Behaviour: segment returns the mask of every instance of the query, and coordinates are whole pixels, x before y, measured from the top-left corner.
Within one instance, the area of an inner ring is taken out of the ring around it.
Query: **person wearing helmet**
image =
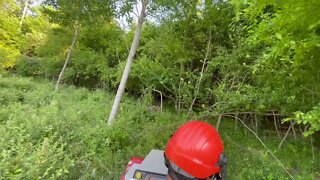
[[[226,158],[223,153],[224,149],[222,141],[218,133],[215,128],[208,124],[204,122],[198,121],[189,121],[177,129],[176,131],[168,142],[166,148],[164,152],[165,164],[168,168],[168,172],[167,179],[170,180],[209,180],[226,179]]]

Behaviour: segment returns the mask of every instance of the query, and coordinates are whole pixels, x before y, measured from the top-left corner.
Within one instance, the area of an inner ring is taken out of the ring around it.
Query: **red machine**
[[[134,165],[139,165],[143,162],[144,158],[132,157],[128,163],[126,167],[124,175],[123,174],[120,178],[120,180],[125,180],[125,176],[130,168]]]
[[[120,180],[143,180],[147,177],[148,177],[152,180],[164,180],[166,179],[166,175],[168,170],[164,163],[164,154],[163,156],[164,151],[160,150],[152,150],[145,158],[141,158],[133,157],[129,162],[126,167],[124,175],[121,176]]]
[[[140,158],[132,158],[128,164],[125,173],[121,178],[121,180],[165,180],[167,175],[173,179],[182,179],[195,180],[199,178],[204,179],[210,177],[210,180],[225,179],[226,175],[226,166],[227,160],[223,152],[224,150],[221,138],[215,128],[205,122],[197,121],[189,121],[177,129],[174,134],[168,142],[165,151],[159,150],[152,150],[144,159]]]

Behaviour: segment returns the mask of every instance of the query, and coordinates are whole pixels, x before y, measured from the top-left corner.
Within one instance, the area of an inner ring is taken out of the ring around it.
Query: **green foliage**
[[[320,5],[318,0],[301,1],[297,0],[279,1],[258,0],[208,1],[157,0],[151,1],[148,7],[148,18],[154,13],[153,20],[145,23],[140,42],[127,86],[127,93],[141,97],[140,101],[129,99],[123,101],[117,123],[108,128],[105,121],[112,102],[111,96],[102,90],[114,91],[120,81],[128,51],[135,29],[133,23],[130,30],[122,30],[115,20],[111,21],[112,17],[128,14],[137,1],[133,0],[124,0],[117,3],[113,1],[85,1],[51,0],[36,8],[29,8],[23,27],[19,31],[19,23],[21,19],[22,3],[12,0],[0,1],[0,74],[0,99],[0,179],[118,179],[131,156],[144,156],[153,148],[164,149],[167,140],[177,127],[190,118],[182,114],[178,116],[170,112],[149,112],[148,106],[158,103],[153,89],[161,91],[167,104],[174,105],[179,112],[186,112],[195,98],[193,112],[204,111],[211,113],[252,111],[263,112],[270,110],[289,115],[308,130],[305,134],[317,138],[319,129],[320,53],[319,49],[320,35],[320,15],[318,11]],[[229,159],[229,171],[231,179],[287,179],[286,175],[272,158],[245,129],[240,128],[234,129],[234,123],[227,120],[221,124],[220,131],[225,143],[225,150]],[[265,127],[258,133],[274,153],[280,158],[291,173],[298,179],[317,179],[320,175],[320,165],[312,155],[319,158],[318,141],[313,142],[315,145],[313,153],[309,141],[300,137],[295,142],[290,134],[281,149],[277,149],[279,140]],[[75,26],[79,27],[79,36],[63,79],[66,84],[95,89],[90,91],[73,87],[63,88],[59,94],[54,93],[52,84],[35,82],[30,79],[8,78],[8,73],[25,76],[56,80],[71,44]],[[268,126],[267,122],[260,120],[262,126]]]
[[[64,0],[45,0],[43,3],[44,11],[52,17],[51,21],[58,23],[71,26],[77,24],[87,24],[85,23],[96,24],[101,20],[106,19],[111,19],[113,14],[112,5],[112,1],[106,1],[94,0],[90,1],[82,0],[76,0],[72,1]]]
[[[50,29],[49,27],[48,32],[45,37],[45,43],[41,46],[37,47],[37,53],[39,57],[57,57],[61,56],[65,54],[72,41],[73,30],[69,28],[64,28],[58,24],[50,24]]]
[[[276,161],[265,149],[261,148],[262,145],[258,144],[253,134],[245,132],[248,131],[241,129],[235,132],[232,126],[228,126],[228,122],[222,123],[224,131],[221,135],[223,139],[228,159],[229,179],[290,179],[287,175],[283,176],[284,171]],[[292,136],[288,136],[293,139],[287,139],[281,149],[277,149],[279,141],[275,133],[268,131],[263,131],[259,133],[260,138],[262,138],[264,142],[271,150],[282,162],[293,175],[295,179],[317,179],[319,171],[316,164],[317,159],[312,159],[312,151],[308,143],[304,141],[302,137],[295,141]],[[310,161],[307,164],[303,159]],[[298,150],[297,147],[305,147]]]
[[[2,150],[0,154],[0,179],[7,179],[107,179],[118,179],[123,172],[126,164],[132,156],[144,157],[152,149],[163,149],[174,130],[191,117],[168,112],[148,112],[145,106],[137,107],[137,100],[129,99],[124,99],[117,121],[112,126],[107,127],[106,116],[112,104],[112,96],[100,90],[90,92],[82,88],[78,89],[70,87],[61,89],[59,94],[53,92],[54,85],[46,82],[36,82],[31,79],[7,77],[1,77],[0,82],[0,146]],[[234,124],[231,119],[225,119],[219,128],[221,136],[224,141],[225,151],[228,157],[228,164],[230,179],[248,179],[248,177],[256,179],[288,179],[280,167],[250,133],[245,129],[238,127],[238,131],[234,131]],[[260,136],[297,179],[313,179],[318,177],[320,166],[319,162],[312,158],[310,144],[299,137],[299,141],[295,141],[290,134],[281,149],[277,149],[279,141],[277,135],[269,131],[260,130]],[[319,151],[315,150],[315,157],[320,156]],[[215,120],[209,119],[209,123],[215,124]],[[318,148],[316,143],[314,148]]]
[[[147,18],[153,17],[151,21],[145,23],[140,43],[126,88],[127,92],[138,97],[145,94],[146,89],[156,89],[162,92],[166,103],[175,106],[178,111],[187,111],[193,103],[193,111],[228,112],[248,111],[261,112],[272,110],[289,115],[300,112],[313,114],[320,101],[319,58],[320,26],[318,9],[320,5],[317,0],[303,1],[294,0],[284,1],[251,0],[245,1],[236,0],[228,1],[180,1],[155,0],[149,2]],[[133,0],[113,1],[85,1],[47,0],[39,7],[29,8],[24,24],[19,32],[22,3],[11,0],[1,3],[0,22],[0,63],[2,72],[9,70],[12,74],[56,80],[65,60],[71,43],[75,28],[79,28],[79,36],[63,79],[64,83],[94,89],[101,88],[114,91],[118,86],[135,29],[133,22],[130,29],[122,30],[116,20],[111,20],[113,16],[119,17],[129,13],[137,2]],[[316,126],[312,119],[308,124]],[[155,93],[147,93],[155,97]]]
[[[208,91],[208,87],[212,86],[215,82],[214,76],[217,69],[210,68],[208,64],[214,61],[213,57],[217,54],[219,48],[227,48],[232,46],[231,30],[227,26],[232,20],[233,15],[233,10],[230,4],[226,2],[220,1],[215,4],[207,5],[201,16],[197,15],[198,11],[196,9],[197,4],[193,1],[192,3],[179,1],[168,3],[166,7],[170,13],[165,18],[161,19],[161,25],[156,25],[151,23],[147,23],[142,34],[141,42],[138,51],[137,59],[134,63],[127,88],[131,91],[141,91],[145,88],[154,88],[161,91],[165,97],[175,104],[177,109],[188,109],[195,96],[197,96],[197,100],[195,104],[196,109],[201,109],[202,105],[207,105],[214,102],[214,95]],[[201,68],[206,58],[207,63],[205,66],[204,77],[201,82],[199,91],[198,93],[195,85],[199,83]],[[173,11],[171,10],[180,7],[182,11]]]
[[[81,31],[78,43],[73,51],[66,73],[63,79],[65,83],[93,88],[101,87],[108,88],[114,88],[116,84],[116,76],[115,72],[120,59],[124,60],[125,43],[123,41],[123,33],[116,24],[104,22],[104,26],[91,26],[91,28],[82,28]],[[40,45],[36,45],[32,57],[30,54],[22,56],[17,60],[12,72],[25,76],[40,77],[51,80],[57,78],[62,67],[69,47],[72,39],[73,30],[67,27],[65,28],[57,24],[51,24],[49,30],[47,27],[47,33],[43,39],[44,43]]]
[[[49,24],[47,21],[47,16],[43,15],[39,10],[35,8],[27,10],[31,13],[35,13],[33,17],[27,16],[21,29],[20,30],[19,24],[20,18],[20,11],[22,11],[17,2],[13,1],[8,1],[0,6],[1,10],[0,15],[0,60],[1,69],[9,69],[14,68],[18,60],[22,54],[26,56],[37,56],[36,48],[44,44],[45,40],[44,40],[47,29],[46,29]]]
[[[14,66],[16,59],[19,55],[19,47],[18,43],[19,39],[19,35],[20,35],[18,31],[19,25],[19,20],[17,16],[15,15],[18,13],[19,9],[17,5],[12,1],[8,1],[8,2],[1,4],[0,5],[0,67],[1,69],[6,68],[11,68]]]
[[[253,49],[259,49],[251,66],[252,75],[255,85],[260,91],[258,97],[264,96],[270,99],[263,105],[267,108],[277,109],[285,113],[290,114],[298,110],[297,117],[299,117],[299,111],[305,112],[312,110],[310,114],[314,114],[315,110],[311,109],[319,103],[320,97],[318,93],[320,86],[319,70],[320,66],[319,61],[320,58],[319,49],[320,36],[319,31],[319,21],[320,17],[316,9],[320,7],[319,1],[300,1],[296,0],[284,1],[246,1],[244,5],[242,1],[233,1],[238,8],[238,17],[240,22],[246,22],[244,28],[248,33],[248,37],[245,42]],[[304,122],[310,121],[311,126],[316,126],[311,129],[318,130],[317,125],[320,120],[313,120],[306,118]],[[301,118],[298,118],[298,122],[301,122]]]
[[[135,154],[144,155],[153,147],[164,148],[164,141],[168,138],[167,133],[160,135],[156,140],[152,132],[144,134],[149,128],[159,131],[156,127],[167,122],[174,122],[174,118],[169,115],[157,116],[147,113],[146,109],[137,109],[134,101],[124,100],[125,104],[120,111],[125,115],[120,117],[119,123],[108,129],[105,119],[106,113],[111,106],[110,101],[102,91],[91,93],[84,89],[75,90],[71,88],[63,89],[61,93],[56,94],[52,91],[54,87],[50,84],[41,84],[32,82],[28,79],[10,78],[2,78],[0,82],[1,91],[0,98],[1,109],[0,111],[1,135],[0,145],[3,150],[1,154],[1,178],[57,178],[61,177],[78,178],[100,178],[114,179],[120,175],[127,160]],[[172,131],[172,128],[165,128],[164,132]]]
[[[1,68],[4,69],[8,69],[14,67],[14,66],[16,62],[17,56],[18,58],[20,54],[18,50],[17,49],[9,48],[11,47],[6,47],[2,45],[0,45],[0,52],[1,64]]]
[[[311,125],[310,126],[307,132],[305,132],[305,136],[306,136],[310,135],[318,131],[320,131],[320,120],[319,122],[320,114],[320,109],[319,105],[314,107],[312,107],[314,108],[306,113],[298,112],[296,112],[294,113],[296,121],[300,124],[309,125]]]

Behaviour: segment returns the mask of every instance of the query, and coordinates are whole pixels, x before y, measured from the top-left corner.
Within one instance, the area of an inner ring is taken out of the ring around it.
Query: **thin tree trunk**
[[[77,25],[75,32],[72,44],[70,47],[69,52],[68,50],[68,54],[63,67],[60,73],[57,81],[55,87],[55,91],[58,92],[59,90],[61,81],[65,70],[68,64],[71,54],[72,51],[75,45],[75,44],[78,34],[79,27]]]
[[[162,113],[163,111],[163,95],[161,91],[157,90],[154,88],[153,91],[158,92],[160,95],[161,100],[160,109]]]
[[[194,98],[190,106],[188,112],[188,116],[192,112],[193,106],[197,98],[199,91],[201,83],[204,73],[208,58],[209,58],[211,50],[211,32],[210,30],[209,35],[207,47],[207,51],[205,57],[203,61],[202,69],[201,70],[200,77],[198,82],[197,87]]]
[[[177,104],[178,102],[177,107],[177,113],[180,114],[181,110],[181,78],[179,82],[178,93],[178,101]]]
[[[274,122],[275,128],[279,138],[281,139],[281,135],[278,129],[277,120],[274,110],[273,112]]]
[[[312,135],[310,135],[311,145],[312,155],[314,161],[315,159],[315,157],[314,148]]]
[[[292,129],[295,141],[296,139],[297,141],[297,138],[295,130],[293,123],[295,122],[291,121],[290,120],[291,124],[292,126],[293,124]]]
[[[25,16],[26,16],[27,10],[29,4],[29,0],[25,0],[25,6],[24,7],[22,16],[20,22],[19,30],[21,30]]]
[[[255,126],[256,134],[258,134],[258,121],[257,114],[254,114]]]
[[[234,127],[234,131],[237,131],[237,124],[238,120],[237,122],[238,114],[237,112],[235,115],[235,122],[234,120],[235,124]]]
[[[289,133],[291,129],[295,124],[296,122],[292,123],[291,124],[291,125],[288,129],[284,137],[278,146],[278,149],[280,149],[282,145]]]
[[[216,130],[219,131],[219,127],[221,122],[222,115],[219,115],[218,122],[217,120]]]
[[[140,15],[138,20],[137,27],[133,41],[131,47],[127,60],[127,61],[124,72],[123,73],[121,81],[119,86],[117,92],[108,121],[108,125],[110,125],[114,120],[117,114],[122,96],[124,92],[127,80],[131,69],[131,64],[132,66],[134,56],[139,43],[141,33],[142,25],[144,21],[145,17],[147,2],[147,0],[143,0],[142,3],[142,7]]]

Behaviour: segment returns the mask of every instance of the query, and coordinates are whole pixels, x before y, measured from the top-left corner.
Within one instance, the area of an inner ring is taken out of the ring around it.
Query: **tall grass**
[[[123,171],[126,163],[133,156],[143,157],[152,149],[163,149],[170,136],[179,125],[192,118],[185,115],[178,115],[172,112],[151,112],[143,105],[139,105],[138,101],[127,97],[122,102],[118,118],[112,126],[108,127],[106,122],[112,103],[113,95],[101,90],[91,91],[69,87],[65,87],[58,93],[54,93],[54,85],[47,82],[36,82],[31,79],[8,77],[0,77],[0,179],[46,179],[50,178],[59,179],[118,179]],[[228,159],[230,179],[289,179],[277,163],[246,129],[240,128],[235,131],[233,122],[229,119],[224,119],[219,130],[224,141],[225,149]],[[316,159],[312,159],[311,146],[304,141],[295,141],[290,136],[281,149],[277,150],[279,140],[275,134],[267,134],[261,131],[261,135],[266,143],[283,162],[297,179],[318,179],[320,175],[319,149],[314,150]],[[208,123],[214,123],[215,119],[209,119]]]

